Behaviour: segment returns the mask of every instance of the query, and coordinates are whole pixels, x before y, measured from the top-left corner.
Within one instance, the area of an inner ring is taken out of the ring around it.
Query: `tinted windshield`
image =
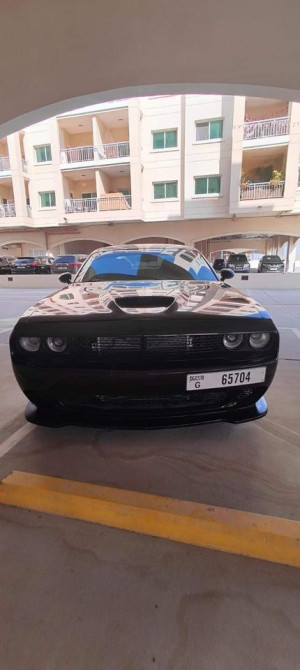
[[[127,280],[131,281],[146,280],[176,280],[180,279],[187,280],[200,280],[217,281],[217,277],[197,250],[162,250],[152,249],[148,251],[140,250],[121,250],[102,252],[93,254],[78,276],[76,281],[118,281]]]
[[[61,256],[57,257],[54,261],[54,263],[73,263],[75,260],[75,256],[71,255],[64,255],[66,256]]]
[[[235,255],[230,255],[228,260],[230,261],[228,262],[240,262],[244,263],[248,261],[247,256],[244,254],[233,254]]]
[[[263,256],[262,259],[263,262],[272,262],[281,263],[281,260],[279,256],[275,255],[265,255],[267,256]]]
[[[19,257],[21,258],[17,258],[15,262],[19,264],[25,264],[30,262],[34,262],[35,260],[35,258],[33,257]]]

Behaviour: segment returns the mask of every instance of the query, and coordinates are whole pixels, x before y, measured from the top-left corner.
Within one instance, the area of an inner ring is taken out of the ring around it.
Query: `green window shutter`
[[[155,184],[154,185],[154,199],[164,199],[165,197],[165,184],[163,183],[157,183]]]
[[[202,195],[207,194],[207,177],[203,177],[199,178],[196,178],[195,181],[195,194],[198,195]]]
[[[177,196],[177,182],[168,182],[170,183],[166,183],[166,198],[176,198]]]
[[[215,120],[210,122],[210,139],[218,139],[222,138],[223,134],[223,121],[221,120]]]
[[[204,141],[208,139],[209,139],[209,124],[208,122],[204,122],[202,123],[197,123],[196,126],[196,141]]]
[[[42,207],[46,207],[44,208],[51,207],[55,207],[56,203],[55,191],[51,192],[44,192],[40,193],[41,208]]]
[[[47,162],[52,160],[51,147],[51,145],[42,145],[44,146],[35,147],[36,159],[37,163]]]
[[[153,149],[163,149],[164,147],[164,133],[162,132],[154,132],[153,135]]]
[[[220,181],[221,181],[219,176],[215,176],[213,177],[209,177],[208,180],[208,193],[213,194],[219,194],[220,192]]]
[[[168,148],[177,147],[177,130],[171,130],[165,132],[165,148]]]

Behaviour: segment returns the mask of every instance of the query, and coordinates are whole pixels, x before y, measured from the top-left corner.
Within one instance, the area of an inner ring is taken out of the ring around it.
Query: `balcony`
[[[14,203],[6,204],[2,204],[1,202],[0,207],[0,216],[1,218],[6,217],[15,217],[16,215],[15,205]]]
[[[65,213],[84,213],[89,212],[112,211],[128,210],[131,209],[131,195],[125,195],[108,195],[97,198],[81,199],[65,199],[64,201]]]
[[[27,216],[31,218],[32,216],[32,209],[30,205],[28,204],[26,205],[27,211]]]
[[[65,164],[84,163],[89,162],[94,164],[99,163],[104,160],[117,159],[122,159],[130,156],[130,145],[128,141],[124,142],[120,142],[105,144],[100,148],[95,146],[84,146],[64,149],[60,151],[61,160],[61,164]]]
[[[22,166],[23,172],[28,172],[28,167],[27,162],[23,157],[22,160]]]
[[[9,157],[4,157],[0,156],[0,172],[7,172],[11,170]]]
[[[282,198],[284,195],[284,191],[285,181],[280,181],[275,184],[271,182],[267,182],[251,183],[241,184],[240,191],[240,200],[254,200],[265,199]]]
[[[289,134],[289,125],[290,127],[289,117],[280,117],[248,122],[244,124],[244,140],[255,140],[264,138],[275,137],[281,136]]]

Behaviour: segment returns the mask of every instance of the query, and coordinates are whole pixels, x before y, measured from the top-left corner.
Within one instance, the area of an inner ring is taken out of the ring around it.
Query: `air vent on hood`
[[[130,309],[134,308],[141,309],[170,308],[174,303],[174,297],[162,296],[140,296],[131,296],[116,298],[115,302],[118,307],[122,309]]]

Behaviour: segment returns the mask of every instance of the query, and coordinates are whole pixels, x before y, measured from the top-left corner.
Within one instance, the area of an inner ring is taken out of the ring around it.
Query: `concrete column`
[[[287,153],[285,176],[285,186],[283,204],[283,209],[289,210],[293,210],[295,206],[295,199],[297,191],[298,172],[300,145],[299,138],[300,116],[300,107],[299,103],[290,103],[289,107],[290,113],[290,124],[289,141]]]
[[[236,213],[239,206],[240,194],[240,185],[243,150],[244,116],[245,118],[245,97],[237,96],[234,100],[233,126],[232,131],[232,143],[231,166],[230,191],[230,199],[229,210],[231,214]]]
[[[27,213],[25,182],[24,175],[23,177],[22,160],[19,133],[15,133],[8,136],[7,139],[9,154],[11,168],[14,197],[16,213],[16,216],[22,218],[28,218]]]
[[[103,143],[103,141],[100,129],[100,124],[97,118],[96,117],[92,117],[92,124],[93,140],[93,144],[96,149],[98,152],[99,156],[96,155],[95,158],[97,159],[103,156],[104,156]]]
[[[66,216],[64,204],[64,199],[66,197],[64,190],[64,179],[60,167],[60,130],[56,118],[51,119],[49,128],[52,153],[53,176],[54,180],[54,187],[56,195],[56,207],[57,223],[63,223]]]
[[[128,105],[129,125],[130,158],[130,173],[131,193],[132,209],[134,213],[134,217],[142,217],[142,182],[143,180],[141,154],[141,143],[140,139],[141,133],[141,110],[137,99],[130,100]]]
[[[286,271],[289,272],[294,272],[294,268],[296,259],[297,251],[297,245],[299,241],[300,240],[294,237],[290,237],[288,243],[288,250],[286,267]]]

